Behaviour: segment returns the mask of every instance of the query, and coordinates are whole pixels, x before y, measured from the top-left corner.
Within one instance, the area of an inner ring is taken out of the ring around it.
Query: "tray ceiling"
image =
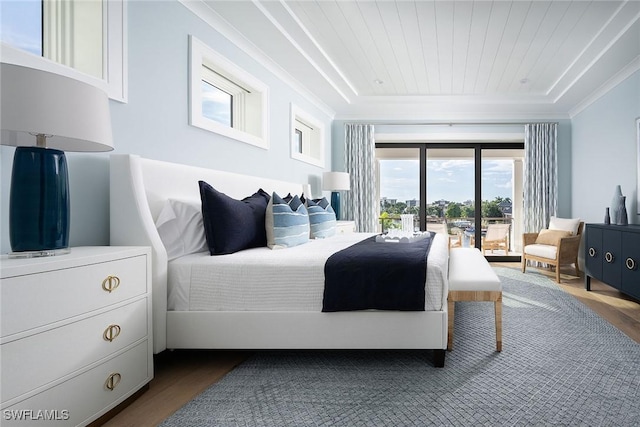
[[[453,120],[463,118],[569,117],[605,91],[640,68],[640,1],[284,1],[231,1],[205,0],[196,12],[235,43],[271,64],[290,81],[340,118]]]

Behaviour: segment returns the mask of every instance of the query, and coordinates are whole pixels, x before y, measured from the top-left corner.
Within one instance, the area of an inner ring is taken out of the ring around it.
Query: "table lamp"
[[[331,205],[336,215],[336,219],[340,221],[340,195],[339,191],[344,190],[350,190],[350,178],[348,173],[344,172],[323,172],[323,190],[332,191],[331,200]]]
[[[49,72],[7,63],[0,63],[0,111],[1,145],[16,146],[13,162],[10,191],[9,224],[10,243],[13,257],[49,256],[69,252],[69,228],[70,222],[68,170],[64,151],[91,152],[108,151],[113,149],[108,96],[103,90],[83,82]]]

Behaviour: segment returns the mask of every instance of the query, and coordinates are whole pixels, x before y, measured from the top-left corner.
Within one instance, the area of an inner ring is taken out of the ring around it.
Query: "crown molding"
[[[335,117],[336,111],[310,91],[290,74],[267,56],[264,52],[248,40],[223,18],[216,12],[203,0],[177,0],[186,8],[216,31],[270,72],[302,96],[331,119]]]
[[[591,105],[615,87],[640,70],[640,56],[637,56],[633,61],[617,73],[611,78],[595,90],[595,91],[569,111],[569,117],[573,118]]]

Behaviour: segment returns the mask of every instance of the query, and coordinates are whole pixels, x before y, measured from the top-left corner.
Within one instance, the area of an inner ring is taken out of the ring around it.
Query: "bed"
[[[228,196],[240,199],[262,188],[270,194],[302,194],[304,185],[142,158],[135,155],[115,154],[110,159],[110,245],[149,246],[152,250],[152,276],[153,336],[154,354],[169,349],[417,349],[434,350],[434,365],[443,367],[447,342],[448,243],[442,234],[434,237],[428,260],[427,278],[425,287],[429,296],[424,311],[363,310],[326,313],[321,311],[322,269],[326,257],[371,235],[356,233],[315,240],[297,247],[285,249],[254,248],[223,256],[210,256],[208,252],[191,253],[171,260],[156,227],[156,221],[169,199],[199,200],[198,180],[206,181]],[[224,260],[231,261],[223,270],[218,264]],[[296,257],[298,267],[291,266]],[[265,282],[275,286],[267,288]]]

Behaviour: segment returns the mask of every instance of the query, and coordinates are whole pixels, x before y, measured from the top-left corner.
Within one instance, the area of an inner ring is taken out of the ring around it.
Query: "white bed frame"
[[[167,311],[167,254],[154,224],[166,198],[199,199],[198,180],[204,180],[231,197],[243,198],[261,188],[268,192],[299,194],[303,189],[303,185],[147,159],[132,155],[112,155],[110,162],[110,245],[150,246],[152,250],[152,270],[153,336],[154,354],[168,349],[434,349],[436,366],[442,366],[447,345],[447,308],[445,304],[442,311],[407,312],[377,311],[325,313],[319,312],[247,312]]]

